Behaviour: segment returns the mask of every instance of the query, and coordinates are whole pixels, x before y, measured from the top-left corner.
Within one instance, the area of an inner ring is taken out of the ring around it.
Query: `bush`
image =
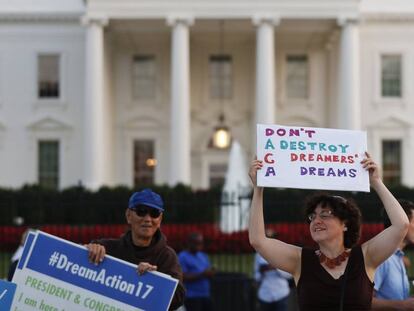
[[[125,223],[125,216],[124,212],[127,207],[130,196],[135,190],[125,187],[118,187],[112,188],[104,187],[95,192],[88,191],[82,187],[74,187],[59,191],[48,190],[34,185],[24,187],[18,190],[0,190],[0,225],[7,225],[14,224],[16,217],[23,217],[26,224],[32,225],[51,224],[96,224]],[[151,187],[163,197],[166,208],[164,216],[164,222],[181,223],[200,221],[201,222],[212,222],[215,218],[215,212],[219,206],[220,200],[220,191],[193,191],[189,188],[181,185],[173,188],[165,187]]]
[[[205,250],[209,253],[226,253],[237,254],[254,252],[249,242],[247,230],[231,233],[224,233],[219,230],[218,226],[212,223],[190,223],[188,224],[162,224],[161,229],[164,234],[167,238],[169,245],[174,248],[177,252],[186,247],[186,242],[188,237],[191,232],[199,232],[203,234],[205,242]],[[75,226],[65,225],[48,225],[38,226],[40,230],[76,243],[85,244],[95,239],[104,238],[115,238],[119,237],[128,229],[127,224],[102,225]],[[278,233],[278,238],[282,241],[300,246],[306,246],[311,247],[315,245],[310,235],[309,228],[309,224],[302,223],[273,223],[267,225]],[[22,233],[26,230],[26,227],[6,226],[0,226],[0,251],[10,251],[15,250],[20,241]],[[362,229],[361,242],[364,242],[384,229],[382,224],[363,224]]]
[[[35,185],[30,185],[17,190],[0,189],[0,225],[8,225],[15,224],[16,217],[23,217],[26,225],[59,224],[74,224],[78,225],[99,224],[110,224],[125,223],[124,213],[130,196],[134,190],[126,187],[102,188],[95,192],[90,191],[78,186],[58,191],[43,189]],[[181,224],[190,223],[218,223],[220,216],[220,207],[221,189],[217,188],[204,191],[193,191],[188,187],[179,185],[173,188],[165,186],[155,186],[151,188],[160,194],[165,201],[166,211],[164,215],[163,223]],[[265,222],[304,222],[305,216],[303,212],[304,201],[306,196],[313,192],[309,190],[287,189],[275,189],[269,188],[265,190],[264,201]],[[382,205],[375,193],[356,193],[347,192],[338,194],[352,197],[359,204],[365,222],[382,222]],[[414,201],[414,190],[401,187],[392,189],[391,190],[397,198],[404,198]],[[235,198],[236,201],[241,198]]]

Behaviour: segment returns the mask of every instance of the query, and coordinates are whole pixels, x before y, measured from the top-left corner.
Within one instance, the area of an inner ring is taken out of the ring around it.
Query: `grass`
[[[252,278],[253,272],[254,254],[240,254],[236,255],[230,254],[213,254],[209,256],[210,260],[213,267],[219,272],[228,272],[243,273]]]
[[[6,279],[10,263],[10,259],[12,255],[12,253],[6,253],[0,252],[0,279]]]

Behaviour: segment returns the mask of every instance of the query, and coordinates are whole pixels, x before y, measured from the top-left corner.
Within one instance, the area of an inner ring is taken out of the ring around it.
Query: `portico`
[[[124,155],[132,150],[130,139],[136,137],[154,140],[156,161],[155,182],[173,185],[180,183],[202,188],[210,186],[207,178],[209,161],[220,163],[226,161],[226,151],[208,150],[208,140],[219,113],[223,111],[234,136],[248,152],[250,157],[254,152],[254,127],[256,123],[298,124],[325,127],[335,125],[339,128],[360,129],[359,80],[359,45],[357,1],[351,1],[345,5],[340,1],[324,2],[323,10],[318,6],[321,2],[302,1],[308,10],[296,11],[290,1],[264,2],[266,10],[259,10],[247,4],[233,7],[217,2],[213,10],[204,0],[193,3],[192,13],[167,6],[159,7],[143,0],[133,4],[127,1],[88,1],[88,9],[84,19],[86,30],[86,69],[87,84],[85,97],[84,180],[88,187],[95,188],[105,184],[129,183],[133,178],[131,155]],[[218,100],[209,95],[208,55],[218,54],[218,24],[222,20],[225,24],[225,43],[224,54],[232,56],[232,97]],[[149,100],[135,100],[127,93],[131,93],[130,69],[131,57],[136,54],[155,55],[157,76],[156,96]],[[308,95],[301,98],[289,97],[286,90],[286,58],[290,55],[305,55],[308,68]],[[108,165],[107,159],[113,159],[113,165]],[[105,85],[114,90],[108,92]]]

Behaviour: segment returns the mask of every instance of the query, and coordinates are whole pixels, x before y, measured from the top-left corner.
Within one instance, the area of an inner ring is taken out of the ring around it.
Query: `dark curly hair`
[[[344,246],[347,248],[351,248],[357,244],[360,238],[361,232],[361,224],[362,218],[361,213],[355,202],[351,199],[346,199],[341,196],[331,195],[327,193],[317,193],[306,199],[305,210],[306,216],[311,215],[319,204],[323,208],[330,208],[334,216],[335,216],[345,223],[348,231],[344,231]]]

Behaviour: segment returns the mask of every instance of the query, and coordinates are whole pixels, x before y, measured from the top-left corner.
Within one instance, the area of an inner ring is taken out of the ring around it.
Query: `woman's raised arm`
[[[364,243],[362,247],[364,254],[366,267],[373,273],[378,266],[396,251],[407,233],[409,222],[408,217],[396,199],[383,183],[380,177],[379,169],[376,163],[371,159],[370,155],[366,153],[367,158],[366,158],[361,162],[364,168],[369,171],[370,183],[371,187],[376,191],[383,204],[391,223],[391,226],[387,228],[370,240]]]
[[[274,267],[283,270],[292,274],[297,282],[300,275],[301,248],[290,244],[285,243],[280,240],[266,237],[265,232],[263,212],[263,187],[257,187],[257,170],[262,169],[262,161],[255,159],[252,163],[249,171],[249,175],[252,181],[254,189],[250,212],[249,229],[249,239],[250,243],[253,247],[258,252]]]

